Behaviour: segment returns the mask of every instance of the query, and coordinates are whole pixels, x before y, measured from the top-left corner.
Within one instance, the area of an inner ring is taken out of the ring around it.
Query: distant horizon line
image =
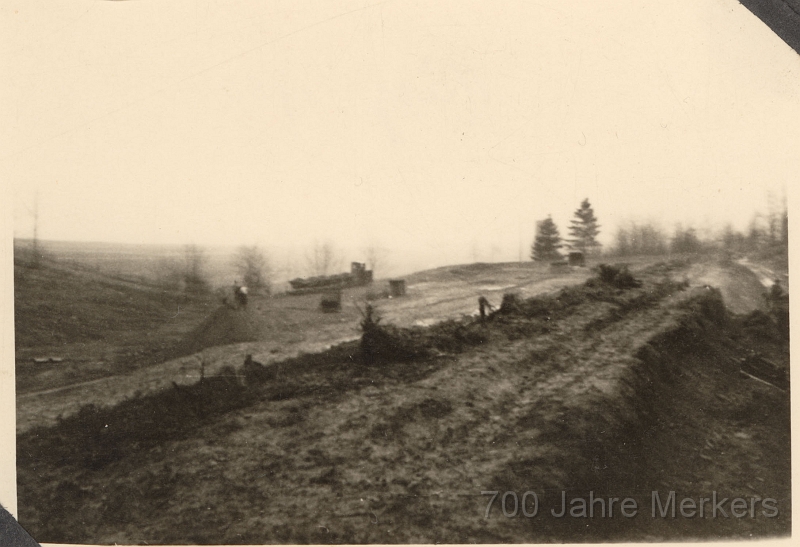
[[[284,248],[301,247],[308,244],[313,244],[313,242],[298,245],[284,244],[235,243],[209,243],[187,242],[182,243],[168,242],[164,243],[142,242],[127,242],[113,241],[91,240],[58,239],[42,238],[38,238],[39,243],[94,245],[113,246],[138,246],[161,247],[176,247],[196,246],[206,248],[229,248],[233,249],[241,247],[277,247]],[[34,238],[14,236],[13,241],[15,244],[25,242],[33,243]],[[329,240],[320,240],[319,243],[324,243]],[[348,247],[346,244],[341,247]],[[331,242],[336,244],[336,240]]]

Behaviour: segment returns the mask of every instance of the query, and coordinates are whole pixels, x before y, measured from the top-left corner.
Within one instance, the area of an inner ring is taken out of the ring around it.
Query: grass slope
[[[15,346],[17,358],[17,387],[19,392],[57,387],[118,373],[128,368],[157,362],[163,358],[166,350],[202,320],[213,304],[208,298],[188,296],[150,286],[117,279],[102,274],[44,260],[38,269],[15,264]],[[33,363],[33,358],[52,356],[64,359],[59,364]]]

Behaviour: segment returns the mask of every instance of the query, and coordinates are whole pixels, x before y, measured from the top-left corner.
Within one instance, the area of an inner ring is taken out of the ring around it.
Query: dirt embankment
[[[129,402],[137,417],[150,416],[140,428],[124,408],[69,419],[55,428],[26,433],[19,440],[20,520],[40,541],[250,543],[277,542],[483,542],[773,536],[788,533],[788,398],[783,390],[738,375],[738,360],[754,335],[727,314],[717,291],[663,280],[672,272],[667,265],[643,274],[644,286],[622,290],[596,282],[530,301],[511,300],[485,324],[470,318],[429,329],[387,330],[402,351],[389,351],[366,367],[356,344],[345,345],[276,370],[274,380],[240,382],[235,372],[182,393],[180,388],[156,398],[161,412],[142,413],[150,403]],[[780,510],[778,518],[651,518],[651,491],[696,499],[719,495],[774,497]],[[586,498],[593,496],[632,497],[640,507],[636,518],[555,517],[561,496]],[[537,517],[504,517],[499,497],[487,519],[484,491],[536,493],[541,503]],[[780,339],[760,341],[773,361],[789,365]],[[70,461],[58,454],[78,431],[85,432]]]

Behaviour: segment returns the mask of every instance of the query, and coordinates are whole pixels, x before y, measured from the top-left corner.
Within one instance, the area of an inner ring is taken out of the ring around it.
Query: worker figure
[[[480,316],[481,321],[485,320],[487,314],[487,310],[490,312],[494,310],[493,306],[489,302],[483,295],[478,299]]]
[[[248,290],[246,286],[239,286],[237,293],[237,300],[241,307],[246,307],[247,303],[248,294]]]

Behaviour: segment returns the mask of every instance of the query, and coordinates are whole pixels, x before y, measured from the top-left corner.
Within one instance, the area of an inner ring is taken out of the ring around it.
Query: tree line
[[[226,270],[234,276],[230,280],[240,286],[246,286],[250,293],[269,296],[272,292],[275,275],[281,275],[285,278],[297,275],[314,276],[324,276],[339,273],[345,268],[344,254],[332,241],[317,242],[308,249],[301,261],[290,260],[276,271],[272,258],[267,251],[256,245],[244,245],[238,247],[228,261]],[[161,286],[187,293],[200,294],[212,292],[211,273],[214,267],[207,252],[203,247],[192,244],[184,246],[182,256],[163,259],[155,265],[153,276]],[[373,271],[387,267],[389,251],[382,247],[374,244],[361,249],[368,269]]]
[[[771,206],[768,214],[755,214],[745,232],[737,231],[729,223],[719,232],[701,236],[695,228],[677,224],[671,234],[655,223],[631,221],[617,227],[612,244],[604,253],[612,256],[663,255],[674,253],[695,253],[711,251],[722,251],[731,254],[752,254],[760,256],[786,256],[788,252],[788,210],[785,203],[780,207]],[[562,240],[558,227],[551,216],[537,222],[535,237],[531,247],[530,258],[535,261],[557,261],[563,259],[562,250],[587,254],[599,254],[602,250],[597,238],[600,232],[600,226],[590,203],[587,197],[574,213],[569,228],[569,238]]]
[[[788,253],[788,208],[772,208],[768,214],[756,214],[744,232],[735,230],[730,223],[717,232],[700,234],[694,227],[677,224],[670,233],[652,221],[630,221],[617,226],[611,242],[605,250],[598,240],[601,227],[590,200],[586,197],[575,211],[568,227],[566,238],[562,238],[559,228],[551,216],[537,222],[535,236],[530,248],[530,258],[537,262],[552,262],[562,260],[567,252],[580,252],[588,256],[601,254],[620,257],[640,255],[660,255],[722,251],[734,255],[773,256],[786,257]],[[240,246],[235,252],[230,263],[239,283],[247,286],[256,294],[271,294],[275,271],[267,252],[257,246]],[[202,248],[195,245],[186,245],[181,263],[172,263],[169,275],[172,285],[177,285],[187,292],[208,292],[211,288],[208,278],[208,258]],[[344,266],[343,255],[331,241],[316,244],[305,254],[305,265],[292,261],[282,274],[294,275],[322,276],[339,272]],[[387,251],[374,245],[363,249],[368,268],[372,270],[385,265]]]

